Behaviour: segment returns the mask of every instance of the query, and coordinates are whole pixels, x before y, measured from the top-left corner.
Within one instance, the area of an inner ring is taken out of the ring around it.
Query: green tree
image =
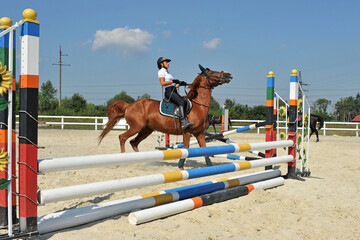
[[[357,93],[355,97],[355,109],[356,115],[360,114],[360,93]]]
[[[107,107],[103,105],[101,105],[87,104],[86,108],[82,111],[82,114],[85,116],[107,116]]]
[[[222,114],[221,108],[219,103],[212,97],[211,96],[211,100],[209,110],[209,114],[215,115],[217,116]]]
[[[150,94],[146,93],[141,96],[139,96],[138,95],[137,100],[142,99],[150,99],[151,98]]]
[[[57,91],[50,80],[47,81],[41,85],[39,96],[39,111],[41,112],[45,112],[53,110],[57,107],[57,102],[56,95]]]
[[[62,102],[60,107],[56,109],[56,112],[60,115],[82,115],[82,114],[85,108],[86,110],[87,103],[86,99],[81,95],[78,93],[76,93],[70,98],[65,97],[67,98],[62,99]]]
[[[248,119],[248,116],[251,108],[247,105],[236,104],[233,108],[229,109],[229,117],[232,119]]]
[[[233,100],[227,99],[226,99],[224,103],[225,108],[230,110],[235,107],[236,103],[234,99]]]
[[[312,107],[315,112],[318,113],[327,114],[327,108],[331,105],[331,101],[324,98],[319,98],[321,99],[317,99],[314,103]]]
[[[262,105],[259,105],[252,107],[250,111],[248,113],[248,119],[255,120],[265,120],[266,118],[266,106]]]
[[[358,113],[359,115],[360,97],[358,93],[355,98],[351,96],[346,98],[341,98],[335,105],[334,117],[338,120],[345,122],[351,121]]]
[[[111,104],[111,103],[115,101],[120,100],[127,102],[127,103],[131,103],[135,101],[135,99],[130,96],[125,92],[127,91],[121,91],[121,93],[114,96],[114,97],[107,101],[107,106]]]

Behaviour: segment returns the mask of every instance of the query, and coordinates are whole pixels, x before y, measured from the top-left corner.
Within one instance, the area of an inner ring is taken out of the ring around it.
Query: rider
[[[183,129],[190,128],[195,124],[190,122],[187,119],[185,114],[186,104],[185,100],[178,94],[177,89],[180,86],[185,86],[187,82],[177,80],[173,78],[171,74],[168,72],[169,64],[171,60],[165,57],[160,57],[157,61],[157,65],[159,69],[158,73],[158,77],[160,81],[160,83],[165,89],[165,97],[171,101],[179,106],[180,118],[180,122],[181,126]]]

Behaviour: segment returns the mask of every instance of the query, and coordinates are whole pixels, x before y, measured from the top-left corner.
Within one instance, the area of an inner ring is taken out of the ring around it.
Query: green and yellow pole
[[[221,124],[222,128],[222,132],[226,131],[225,130],[225,106],[222,106],[222,126]]]
[[[274,92],[275,94],[274,88],[274,84],[275,80],[274,73],[271,71],[268,73],[267,80],[266,109],[266,142],[268,142],[273,141],[274,125]],[[273,149],[270,149],[265,151],[265,158],[269,158],[272,157],[273,153]],[[265,169],[272,169],[272,166],[266,166]]]

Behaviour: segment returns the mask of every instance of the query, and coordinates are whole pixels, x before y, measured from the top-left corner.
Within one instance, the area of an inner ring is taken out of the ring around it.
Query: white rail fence
[[[94,126],[94,130],[101,130],[108,120],[108,117],[102,117],[80,116],[51,116],[39,115],[38,117],[40,126],[54,126],[59,125],[63,130],[65,127],[65,125],[79,125]],[[345,131],[354,132],[358,138],[360,129],[359,126],[360,122],[324,122],[324,126],[321,130],[325,136],[327,131]],[[235,129],[241,127],[245,125],[249,125],[255,123],[265,121],[263,120],[235,120],[231,119],[232,126],[230,127]],[[128,125],[123,118],[113,129],[128,129]],[[261,129],[265,129],[265,127],[256,128],[259,135]],[[326,127],[330,125],[343,125],[339,127],[330,126],[332,127]],[[284,125],[285,121],[279,121]],[[279,129],[285,129],[285,127],[279,127]],[[54,119],[54,121],[47,121],[50,119]],[[77,118],[80,121],[76,121]],[[17,114],[17,119],[19,117]]]

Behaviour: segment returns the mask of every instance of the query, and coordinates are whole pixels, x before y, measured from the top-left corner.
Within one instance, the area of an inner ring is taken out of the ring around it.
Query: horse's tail
[[[100,144],[103,138],[110,132],[120,119],[124,118],[125,114],[125,111],[129,104],[126,102],[119,100],[110,104],[107,110],[108,117],[108,121],[105,125],[104,129],[101,133],[99,137],[99,144]]]
[[[318,121],[320,124],[318,128],[319,131],[324,125],[324,119],[320,116],[316,116],[318,117]]]

